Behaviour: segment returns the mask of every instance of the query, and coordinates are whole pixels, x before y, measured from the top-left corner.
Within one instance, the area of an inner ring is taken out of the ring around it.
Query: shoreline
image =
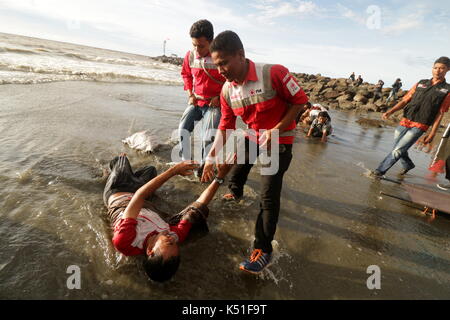
[[[333,78],[316,74],[312,74],[291,72],[296,78],[309,98],[315,103],[323,104],[332,109],[347,111],[353,111],[364,114],[380,114],[379,122],[369,121],[365,123],[374,126],[396,126],[400,121],[403,116],[403,112],[396,112],[388,121],[381,120],[381,114],[391,108],[407,94],[408,90],[399,90],[397,96],[397,101],[386,102],[386,101],[392,89],[391,87],[383,87],[382,92],[382,97],[374,101],[374,94],[375,84],[364,82],[358,86],[353,86],[348,78]],[[179,66],[183,64],[183,58],[178,57],[158,56],[151,58],[163,63],[167,63]],[[448,112],[444,115],[440,128],[445,128],[445,123],[450,122],[450,115]]]

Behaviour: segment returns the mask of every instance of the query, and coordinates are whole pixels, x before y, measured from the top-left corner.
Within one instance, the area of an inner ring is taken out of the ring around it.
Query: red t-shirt
[[[282,119],[288,111],[288,105],[292,104],[304,104],[308,102],[308,98],[288,69],[281,65],[273,65],[270,71],[270,75],[272,87],[276,92],[275,97],[266,101],[253,104],[240,108],[232,108],[221,92],[221,110],[222,116],[219,126],[219,130],[236,129],[236,116],[240,116],[250,129],[255,130],[258,138],[259,134],[259,130],[265,130],[274,128]],[[254,61],[249,60],[249,69],[243,84],[238,84],[234,82],[228,84],[231,88],[231,92],[238,92],[240,96],[236,97],[238,99],[245,99],[259,93],[254,89],[264,80],[258,78],[256,67]],[[279,144],[292,144],[294,140],[293,133],[292,136],[280,137]],[[296,126],[295,118],[290,125],[284,131],[294,130]],[[235,93],[229,97],[233,101]]]
[[[220,95],[221,89],[226,80],[222,75],[220,75],[216,67],[212,63],[211,55],[209,53],[204,59],[204,63],[209,74],[215,79],[223,83],[222,84],[218,83],[210,78],[203,69],[202,67],[191,67],[189,60],[191,51],[188,51],[184,59],[181,73],[184,83],[184,90],[192,90],[195,94],[205,98],[208,100],[197,99],[198,106],[203,106],[209,103],[209,99]],[[196,60],[201,58],[195,53],[194,52]]]
[[[177,226],[169,226],[165,221],[160,218],[158,214],[148,209],[143,209],[136,219],[128,218],[118,220],[114,228],[114,233],[112,241],[117,250],[126,256],[145,254],[146,243],[149,237],[165,230],[169,230],[176,233],[178,237],[178,243],[183,242],[186,238],[192,225],[188,220],[181,220]]]

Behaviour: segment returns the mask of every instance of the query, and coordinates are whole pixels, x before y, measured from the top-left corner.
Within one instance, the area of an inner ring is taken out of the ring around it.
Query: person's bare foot
[[[229,193],[225,194],[222,198],[223,200],[230,201],[237,201],[241,198],[240,197],[236,197],[235,195],[231,193]]]

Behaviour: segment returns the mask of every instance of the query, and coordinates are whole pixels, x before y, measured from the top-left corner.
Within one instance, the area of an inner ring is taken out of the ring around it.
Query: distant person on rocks
[[[323,111],[321,111],[316,119],[314,119],[308,132],[307,137],[320,137],[322,142],[327,142],[327,136],[331,134],[332,133],[331,118],[328,113],[329,112]]]
[[[353,84],[355,80],[355,74],[353,71],[352,73],[349,77],[349,79],[350,79]]]
[[[432,69],[432,78],[420,80],[394,107],[383,114],[382,117],[385,121],[395,112],[404,108],[404,113],[403,117],[395,131],[393,149],[372,173],[370,174],[375,177],[382,177],[399,159],[403,167],[401,174],[402,176],[415,167],[408,155],[409,148],[431,127],[431,131],[422,139],[424,144],[432,142],[444,114],[449,109],[450,103],[450,85],[446,82],[445,77],[450,68],[450,59],[447,57],[440,57],[434,63]]]
[[[356,87],[360,86],[363,82],[363,80],[361,76],[362,75],[358,75],[358,79],[357,77],[355,84]]]
[[[184,83],[184,89],[188,94],[188,105],[183,114],[180,120],[179,126],[181,153],[182,160],[192,160],[190,135],[194,129],[195,123],[203,119],[202,124],[201,136],[202,146],[202,154],[201,165],[203,164],[204,158],[208,152],[214,139],[214,132],[217,128],[219,124],[221,115],[220,106],[220,94],[222,87],[225,82],[225,78],[219,74],[217,68],[212,62],[209,48],[214,36],[213,25],[207,20],[199,20],[193,24],[190,30],[190,35],[194,49],[187,52],[184,59],[181,73]],[[195,173],[201,177],[201,168]]]
[[[380,79],[376,85],[375,87],[374,94],[374,103],[378,98],[382,98],[382,89],[384,85],[384,82]]]
[[[150,279],[160,282],[168,280],[174,275],[178,268],[180,261],[178,244],[184,241],[190,232],[191,228],[201,226],[205,227],[209,211],[207,205],[211,201],[223,179],[228,172],[231,166],[226,164],[218,165],[218,173],[215,179],[196,201],[187,206],[183,211],[170,217],[167,221],[158,214],[155,207],[147,199],[168,180],[177,175],[186,176],[192,174],[194,169],[199,166],[192,160],[181,162],[157,176],[156,167],[148,166],[134,172],[125,153],[113,159],[110,163],[110,172],[103,194],[103,200],[108,209],[108,213],[114,232],[112,240],[114,247],[125,256],[145,255],[144,269]]]
[[[390,100],[391,101],[392,97],[393,98],[395,102],[397,99],[397,94],[402,86],[402,83],[400,78],[397,78],[393,85],[392,84],[392,89],[386,101],[388,104]]]

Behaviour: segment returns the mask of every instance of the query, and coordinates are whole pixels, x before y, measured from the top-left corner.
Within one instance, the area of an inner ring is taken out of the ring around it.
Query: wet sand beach
[[[172,281],[162,284],[151,283],[146,277],[139,258],[123,258],[111,245],[111,232],[102,198],[105,179],[101,174],[111,158],[121,152],[127,152],[134,167],[154,164],[160,172],[168,167],[172,145],[168,141],[185,107],[186,97],[180,85],[68,81],[29,85],[6,84],[0,86],[0,220],[0,299],[325,299],[450,299],[450,218],[440,215],[433,221],[407,203],[379,195],[380,191],[401,196],[406,194],[397,184],[369,179],[365,174],[379,163],[391,149],[394,127],[374,128],[357,125],[359,114],[330,110],[334,133],[327,144],[305,139],[302,129],[297,129],[293,160],[284,180],[280,217],[275,238],[275,263],[258,278],[238,271],[238,264],[249,252],[253,237],[254,224],[258,211],[259,178],[257,167],[252,170],[244,199],[239,203],[224,203],[220,199],[227,189],[222,186],[210,206],[209,235],[182,244],[180,269]],[[190,178],[175,177],[160,189],[155,200],[157,207],[167,213],[178,212],[199,195],[206,186]],[[125,147],[120,140],[140,130],[150,130],[163,144],[159,151],[150,155],[138,153]],[[424,182],[431,156],[411,149],[411,157],[417,166],[404,180]],[[366,285],[367,267],[375,264],[381,269],[381,290],[369,290]],[[66,285],[69,265],[78,265],[81,271],[81,290],[69,290]],[[397,164],[388,174],[394,178],[401,169]],[[442,175],[430,184],[444,181]]]

